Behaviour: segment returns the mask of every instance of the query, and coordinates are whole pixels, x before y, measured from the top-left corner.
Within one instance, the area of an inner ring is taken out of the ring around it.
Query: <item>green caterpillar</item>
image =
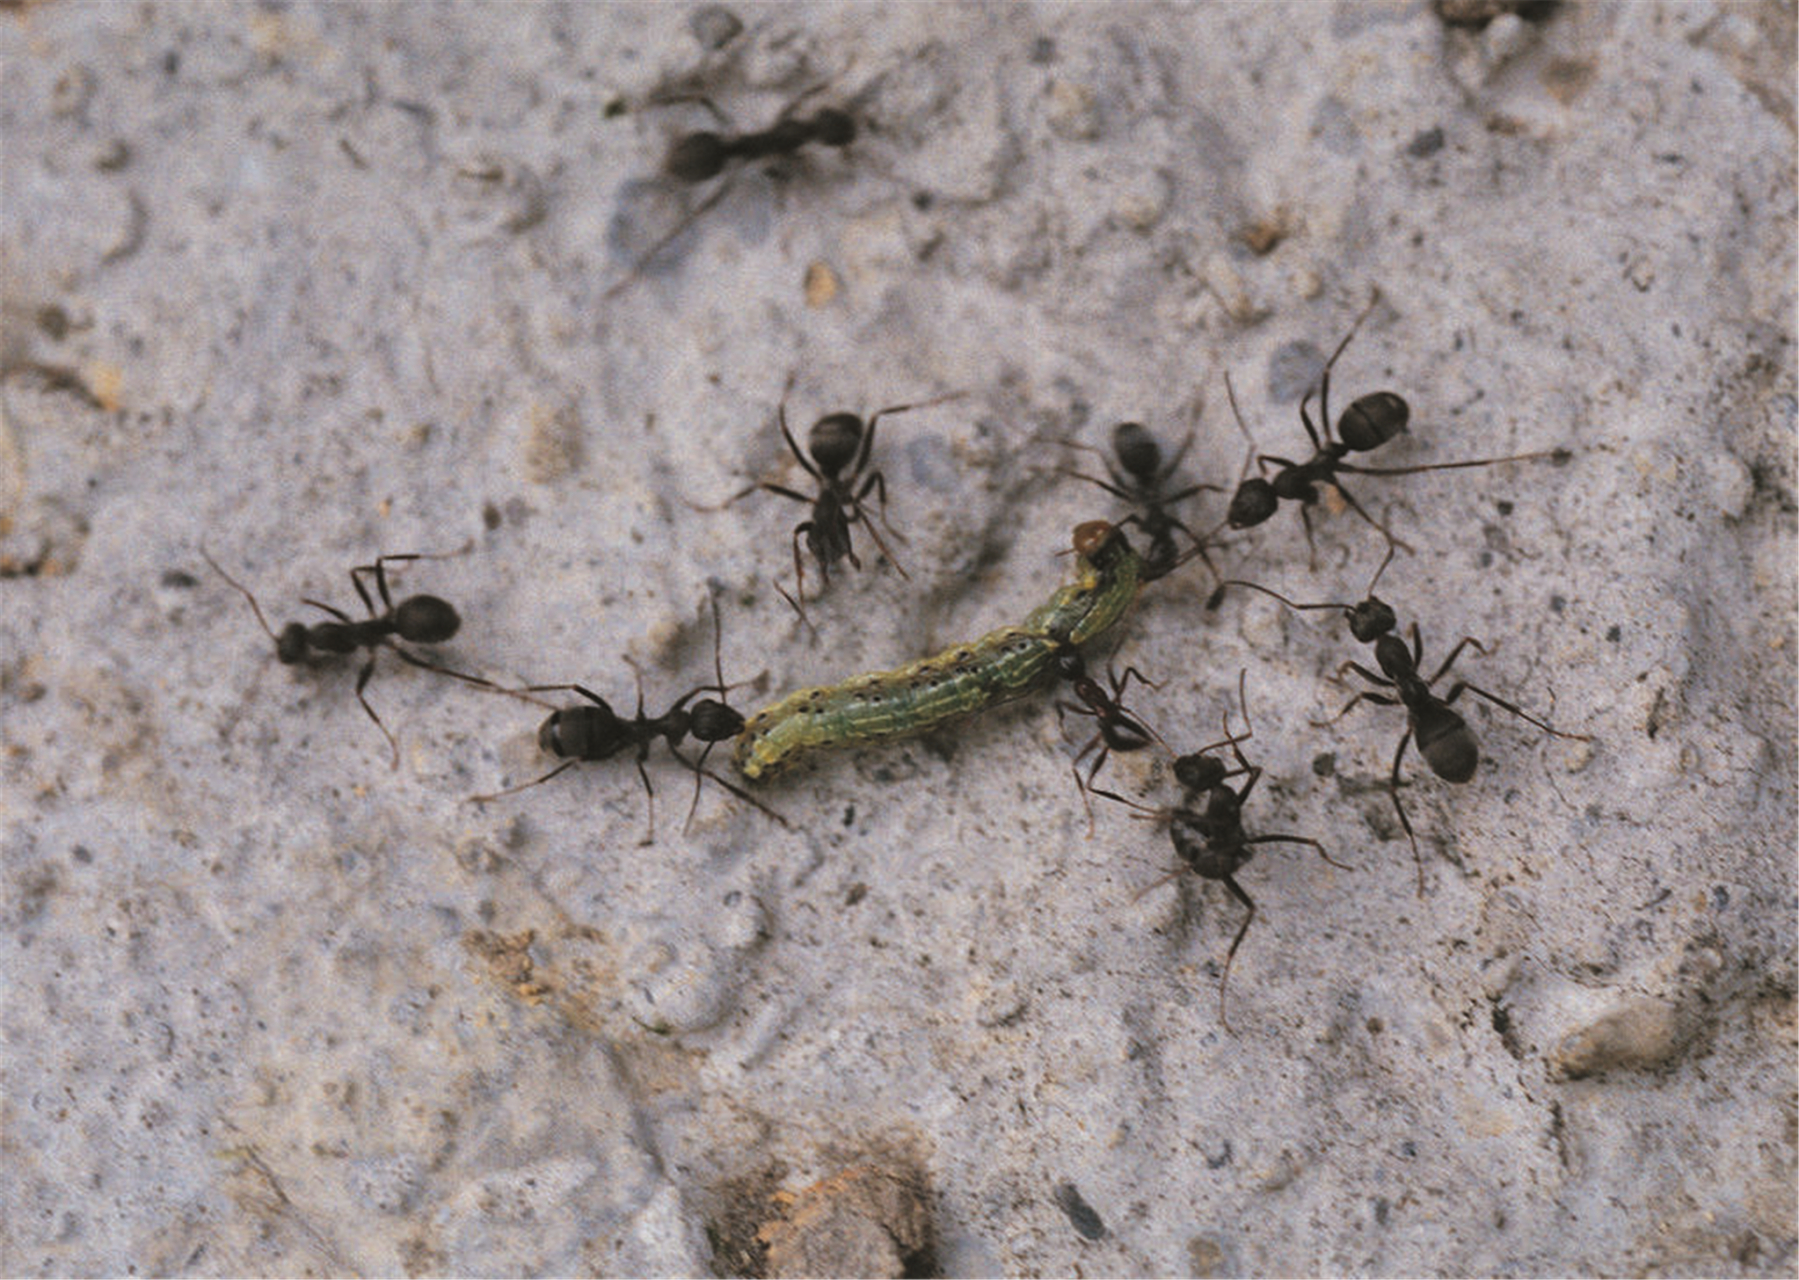
[[[833,685],[803,689],[752,716],[734,742],[733,763],[747,780],[758,780],[774,775],[807,752],[840,746],[878,742],[926,732],[946,722],[1019,698],[1050,679],[1055,654],[1101,634],[1121,619],[1141,584],[1142,562],[1120,529],[1101,520],[1081,524],[1072,533],[1077,576],[1018,625],[1006,627],[891,671],[864,674]]]

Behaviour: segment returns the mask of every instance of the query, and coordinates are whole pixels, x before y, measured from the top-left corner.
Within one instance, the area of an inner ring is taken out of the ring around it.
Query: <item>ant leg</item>
[[[526,686],[526,692],[564,691],[575,692],[592,702],[610,711],[610,707],[606,700],[584,687],[577,684],[564,683]]]
[[[1324,432],[1322,440],[1309,415],[1308,406],[1314,392],[1309,388],[1302,398],[1299,410],[1303,426],[1315,450],[1322,451],[1330,438],[1330,423],[1328,411],[1329,362],[1321,376],[1322,391],[1321,410],[1324,420]]]
[[[608,301],[617,296],[636,280],[655,257],[681,236],[700,218],[723,199],[733,186],[736,176],[732,174],[725,177],[714,191],[678,220],[670,230],[654,242],[636,261],[624,277],[606,290],[601,298]]]
[[[1354,870],[1350,865],[1341,863],[1330,857],[1321,843],[1313,839],[1287,834],[1272,834],[1245,839],[1244,844],[1277,843],[1285,843],[1309,845],[1317,851],[1324,861],[1337,868],[1347,870]]]
[[[1396,537],[1388,527],[1372,517],[1353,496],[1334,478],[1330,483],[1335,487],[1348,506],[1385,537],[1390,547],[1400,548],[1414,555],[1416,550],[1408,543]]]
[[[1477,652],[1484,656],[1487,652],[1486,647],[1478,640],[1470,636],[1464,636],[1452,650],[1433,676],[1426,682],[1427,686],[1434,683],[1448,672],[1462,651],[1469,646],[1473,646]]]
[[[392,767],[397,770],[400,760],[397,739],[385,726],[366,698],[364,691],[371,679],[376,665],[376,653],[371,649],[371,655],[361,670],[356,685],[356,695],[363,708],[387,739],[392,749]]]
[[[1515,705],[1474,685],[1459,681],[1444,700],[1444,705],[1448,705],[1464,690],[1474,693],[1553,736],[1580,741],[1593,741],[1592,736],[1557,730],[1545,722],[1530,715]]]
[[[493,682],[486,679],[429,662],[412,654],[390,642],[386,646],[402,660],[416,667],[453,678],[475,686],[506,692]]]
[[[791,825],[782,815],[765,804],[749,793],[713,771],[704,769],[681,753],[671,748],[669,753],[684,766],[710,779],[733,795],[760,811],[785,829],[791,829]]]
[[[1082,751],[1071,764],[1071,772],[1077,784],[1077,790],[1081,796],[1088,823],[1087,839],[1091,840],[1095,833],[1095,821],[1089,793],[1093,779],[1106,758],[1107,752],[1102,750],[1087,778],[1083,780],[1079,770],[1080,759],[1093,744],[1101,739],[1101,734],[1096,736]]]
[[[373,565],[357,566],[351,570],[351,576],[370,611],[371,616],[375,616],[375,612],[362,588],[359,575],[370,574],[374,576],[379,596],[385,609],[391,611],[393,608],[384,567],[389,563],[411,562],[426,557],[420,553],[378,555]]]
[[[851,474],[859,472],[869,458],[876,425],[882,417],[934,406],[966,397],[967,391],[957,391],[922,401],[885,407],[872,414],[867,421],[864,435],[855,463],[851,468]]]
[[[801,536],[813,527],[812,522],[808,521],[796,526],[792,535],[792,552],[796,578],[796,591],[790,596],[778,582],[774,583],[775,589],[787,601],[810,631],[816,636],[816,630],[810,622],[803,607],[804,595],[804,575],[800,549]],[[828,567],[821,560],[820,567],[827,585],[829,581]]]
[[[1354,466],[1340,465],[1338,469],[1352,471],[1358,474],[1387,476],[1413,474],[1427,471],[1457,469],[1495,465],[1503,463],[1548,459],[1560,461],[1566,461],[1567,450],[1558,448],[1497,457],[1456,461],[1396,468],[1369,468]]]
[[[1409,724],[1395,753],[1389,785],[1390,797],[1413,850],[1418,881],[1417,894],[1422,899],[1425,892],[1425,883],[1422,856],[1412,826],[1399,798],[1399,789],[1402,784],[1401,763],[1405,752],[1413,737],[1412,729]]]
[[[1312,503],[1302,500],[1300,504],[1300,515],[1305,535],[1308,545],[1308,561],[1310,570],[1315,574],[1318,570],[1315,541],[1309,514]]]
[[[343,623],[354,625],[354,620],[341,610],[323,602],[310,598],[303,598],[301,603],[313,606],[331,615]],[[372,607],[370,612],[373,617]]]
[[[573,766],[578,761],[571,759],[565,761],[547,773],[532,781],[495,792],[467,797],[467,803],[483,804],[507,796],[515,794],[549,781]]]
[[[882,538],[874,523],[861,518],[862,509],[858,498],[854,509],[855,513],[876,543],[878,549],[904,580],[910,580],[910,576]],[[852,564],[859,569],[861,565],[851,550],[850,557]],[[879,486],[884,506],[884,484]],[[875,473],[874,480],[880,480],[879,473]],[[885,523],[884,513],[881,521]],[[896,537],[900,536],[895,532]]]
[[[640,752],[636,766],[646,791],[646,806],[648,814],[648,828],[644,840],[640,842],[640,848],[654,844],[654,791],[645,767],[644,754],[647,749],[647,745]],[[640,692],[639,714],[641,715],[641,690]]]
[[[686,820],[683,826],[683,835],[689,834],[696,812],[704,775],[703,764],[714,744],[709,742],[703,749],[694,767],[695,777],[694,793]],[[669,751],[675,751],[672,746]]]
[[[1368,691],[1360,691],[1333,718],[1322,722],[1314,721],[1307,722],[1314,728],[1325,728],[1335,724],[1362,702],[1368,702],[1375,705],[1392,706],[1401,705],[1398,699]],[[1356,663],[1347,663],[1346,666],[1355,667],[1358,674],[1368,677],[1370,675]]]
[[[879,515],[881,522],[890,534],[902,541],[906,540],[904,535],[895,530],[887,520],[885,513],[887,502],[883,473],[877,470],[870,473],[855,496],[859,511],[861,501],[866,497],[872,487],[875,491],[879,501]]]
[[[364,604],[369,618],[378,617],[371,598],[362,581],[361,574],[375,571],[375,566],[356,566],[349,571],[355,591]],[[388,599],[383,575],[378,581],[384,605],[391,611],[391,603]],[[377,566],[381,562],[378,557]]]
[[[1079,479],[1097,486],[1123,501],[1128,502],[1135,501],[1134,495],[1122,488],[1118,484],[1099,479],[1071,469],[1058,468],[1057,473],[1069,477]],[[1085,448],[1086,446],[1072,446]]]
[[[1263,772],[1259,766],[1250,766],[1241,754],[1240,748],[1233,744],[1233,750],[1243,771],[1247,772],[1248,778],[1238,795],[1238,801],[1239,805],[1246,803],[1250,794]]]
[[[1257,911],[1255,903],[1230,875],[1221,877],[1221,882],[1248,910],[1248,914],[1236,934],[1228,950],[1220,982],[1220,1019],[1228,1034],[1234,1034],[1229,1024],[1226,1009],[1226,989],[1229,973],[1236,953]]]
[[[701,512],[709,513],[723,510],[751,494],[760,491],[767,491],[799,502],[810,507],[813,503],[814,499],[793,490],[771,482],[759,481],[752,484],[726,498],[723,502],[708,506],[697,505],[689,503],[691,509]]]

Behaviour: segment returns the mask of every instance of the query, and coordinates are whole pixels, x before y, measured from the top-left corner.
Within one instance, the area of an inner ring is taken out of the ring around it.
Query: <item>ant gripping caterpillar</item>
[[[1140,586],[1143,563],[1120,529],[1102,520],[1079,524],[1072,534],[1077,576],[1019,624],[994,630],[979,638],[893,670],[860,675],[834,685],[803,689],[751,717],[737,738],[732,761],[747,780],[760,780],[779,772],[805,753],[826,748],[883,741],[928,732],[941,724],[1021,697],[1054,677],[1056,655],[1105,632],[1123,616]]]

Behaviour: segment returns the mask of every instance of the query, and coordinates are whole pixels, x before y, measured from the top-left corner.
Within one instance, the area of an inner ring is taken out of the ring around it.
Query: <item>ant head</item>
[[[1270,519],[1278,509],[1280,499],[1271,483],[1262,477],[1251,477],[1243,481],[1233,495],[1227,511],[1227,524],[1235,530],[1256,526]]]
[[[854,460],[864,437],[864,424],[861,418],[851,413],[841,412],[826,415],[815,422],[808,435],[808,448],[814,462],[825,475],[834,476]]]
[[[1178,782],[1190,792],[1208,791],[1220,785],[1228,772],[1227,766],[1215,756],[1202,752],[1197,752],[1177,757],[1173,766],[1173,771]]]
[[[1388,390],[1363,396],[1352,402],[1340,417],[1337,428],[1339,437],[1348,448],[1358,452],[1371,450],[1407,431],[1409,419],[1409,405],[1401,396]]]
[[[1122,422],[1114,428],[1112,443],[1115,454],[1126,471],[1141,481],[1153,480],[1158,474],[1161,466],[1161,450],[1158,442],[1142,423],[1135,422]]]
[[[278,661],[286,665],[292,665],[305,660],[309,647],[307,627],[300,622],[293,622],[286,625],[276,638],[276,650]]]
[[[459,615],[449,603],[435,596],[419,595],[405,599],[397,606],[394,617],[395,629],[402,638],[413,642],[431,644],[443,642],[454,636],[460,625]]]
[[[664,161],[663,173],[677,181],[691,184],[701,182],[718,175],[723,169],[729,154],[720,135],[709,131],[699,131],[679,137],[672,145]]]
[[[1393,631],[1396,626],[1396,616],[1391,607],[1377,597],[1371,596],[1348,609],[1346,615],[1352,635],[1359,643],[1371,643],[1377,638]]]
[[[1065,647],[1057,651],[1053,659],[1053,666],[1058,679],[1071,683],[1085,679],[1087,675],[1083,656],[1077,648]]]
[[[849,113],[838,108],[826,107],[816,112],[811,119],[812,138],[822,145],[834,147],[846,146],[854,141],[858,132],[855,120]]]
[[[689,710],[690,718],[689,731],[695,739],[708,743],[720,742],[734,737],[742,731],[746,719],[738,712],[717,699],[701,698],[692,704]]]

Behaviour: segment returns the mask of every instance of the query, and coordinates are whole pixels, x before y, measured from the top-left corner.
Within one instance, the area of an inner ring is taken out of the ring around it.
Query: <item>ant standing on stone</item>
[[[230,576],[202,545],[199,552],[215,572],[248,600],[261,627],[275,643],[278,661],[289,666],[370,649],[369,656],[359,673],[355,688],[359,703],[390,743],[395,768],[399,762],[398,742],[366,699],[365,690],[372,677],[378,650],[385,648],[413,666],[487,688],[496,687],[490,681],[426,661],[396,644],[393,637],[417,644],[437,644],[451,639],[459,629],[460,617],[447,601],[431,595],[413,595],[394,605],[390,596],[385,566],[431,557],[416,553],[377,556],[375,563],[351,568],[351,581],[369,616],[359,621],[333,606],[309,598],[301,601],[331,615],[334,620],[310,624],[288,622],[277,635],[269,626],[254,595],[242,584]],[[378,614],[364,580],[365,575],[371,577],[384,610]]]

